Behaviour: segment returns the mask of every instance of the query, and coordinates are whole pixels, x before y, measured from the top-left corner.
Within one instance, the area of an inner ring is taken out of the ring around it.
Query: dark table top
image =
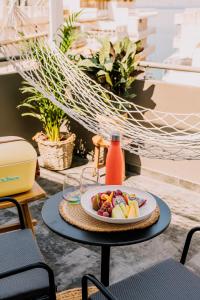
[[[157,236],[163,232],[169,225],[171,220],[171,213],[169,208],[166,203],[159,198],[157,196],[153,195],[156,199],[158,205],[160,209],[160,218],[156,223],[149,227],[145,229],[120,232],[105,233],[99,232],[92,232],[83,230],[72,225],[63,220],[59,213],[58,207],[60,202],[62,199],[62,192],[56,194],[47,200],[44,205],[42,211],[42,217],[46,225],[54,232],[63,237],[67,239],[85,244],[100,246],[118,246],[134,244],[143,242],[153,238]]]

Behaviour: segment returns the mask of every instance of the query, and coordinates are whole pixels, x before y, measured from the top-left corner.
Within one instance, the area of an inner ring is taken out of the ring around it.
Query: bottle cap
[[[118,132],[114,132],[113,134],[112,132],[111,139],[113,141],[120,141],[120,134]]]

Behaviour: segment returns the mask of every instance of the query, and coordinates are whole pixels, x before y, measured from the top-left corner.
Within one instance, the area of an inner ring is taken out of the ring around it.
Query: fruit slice
[[[116,205],[112,210],[112,218],[121,218],[119,219],[124,218],[125,218],[125,217],[119,205]]]
[[[119,204],[121,209],[123,213],[125,218],[128,218],[130,207],[127,205],[123,205],[125,204],[121,203]]]
[[[139,210],[138,202],[135,200],[132,201],[132,202],[134,206],[135,210],[135,217],[139,217],[139,213],[140,215]]]
[[[101,200],[102,200],[106,201],[107,199],[107,197],[109,197],[106,193],[102,193],[104,194],[101,194]]]
[[[136,200],[138,203],[139,208],[140,207],[144,206],[147,201],[146,199],[137,198]]]
[[[92,206],[95,211],[97,211],[99,208],[99,195],[98,194],[96,195],[91,198],[92,202]]]
[[[124,203],[122,204],[126,205],[126,202],[123,196],[119,195],[118,196],[114,196],[112,200],[113,207],[114,206],[119,205],[120,203]]]
[[[148,200],[136,197],[135,198],[131,197],[130,196],[129,194],[128,201],[129,206],[133,201],[137,201],[138,203],[139,208],[143,206],[144,206],[147,201]]]
[[[131,201],[129,205],[130,206],[129,215],[128,213],[128,218],[134,218],[139,217],[139,209],[138,202],[136,200],[132,200],[134,201]]]
[[[129,200],[133,201],[134,200],[136,199],[136,194],[129,194],[128,196]]]
[[[127,193],[123,193],[124,201],[125,199],[127,206],[128,204],[129,198]]]
[[[109,195],[104,193],[104,194],[101,195],[101,199],[103,200],[112,202],[112,200],[114,192],[111,192]]]
[[[135,209],[134,205],[131,205],[130,208],[128,216],[128,218],[135,218]]]

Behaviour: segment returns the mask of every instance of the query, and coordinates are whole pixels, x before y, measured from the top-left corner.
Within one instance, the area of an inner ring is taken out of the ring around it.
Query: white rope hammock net
[[[32,47],[33,43],[28,43],[22,47],[20,63],[10,58],[16,69],[22,76],[27,81],[52,102],[66,112],[65,113],[95,134],[99,134],[108,139],[112,131],[118,131],[122,134],[123,148],[135,154],[151,158],[178,160],[186,159],[190,160],[195,159],[200,159],[200,113],[191,113],[187,114],[164,112],[151,109],[140,106],[119,97],[109,92],[90,78],[65,56],[55,45],[44,41],[40,43],[40,47]],[[8,57],[10,47],[1,47]]]
[[[43,12],[48,10],[48,4],[47,0],[38,0],[28,6],[26,4],[27,1],[20,1],[19,5],[17,0],[8,0],[6,5],[3,6],[5,17],[2,19],[4,20],[0,26],[0,43],[3,42],[9,43],[16,42],[23,37],[28,37],[35,36],[41,33],[45,34],[44,28],[44,24],[37,24],[33,21],[29,15],[30,13],[34,14],[36,11],[38,12],[42,11]],[[29,14],[27,13],[29,9]],[[17,50],[16,48],[12,50]]]
[[[30,21],[17,4],[17,0],[13,1],[10,1],[6,7],[4,8],[5,10],[5,15],[4,20],[0,26],[0,39],[3,40],[11,40],[19,38],[20,34],[21,33],[18,33],[22,31],[22,27],[26,24],[31,24]]]

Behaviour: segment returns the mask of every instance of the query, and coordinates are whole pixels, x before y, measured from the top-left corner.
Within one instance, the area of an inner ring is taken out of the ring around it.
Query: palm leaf
[[[19,104],[17,107],[17,108],[26,107],[31,109],[35,109],[35,107],[29,103],[21,103],[23,104]]]
[[[64,53],[66,53],[68,50],[72,45],[72,44],[76,38],[75,27],[76,29],[75,24],[77,21],[77,20],[81,13],[81,11],[73,13],[72,14],[68,16],[63,25],[59,29],[59,36],[61,37],[61,41],[59,46],[60,50]]]
[[[30,116],[38,119],[41,120],[41,115],[36,113],[30,112],[26,112],[28,113],[22,113],[22,116]]]

